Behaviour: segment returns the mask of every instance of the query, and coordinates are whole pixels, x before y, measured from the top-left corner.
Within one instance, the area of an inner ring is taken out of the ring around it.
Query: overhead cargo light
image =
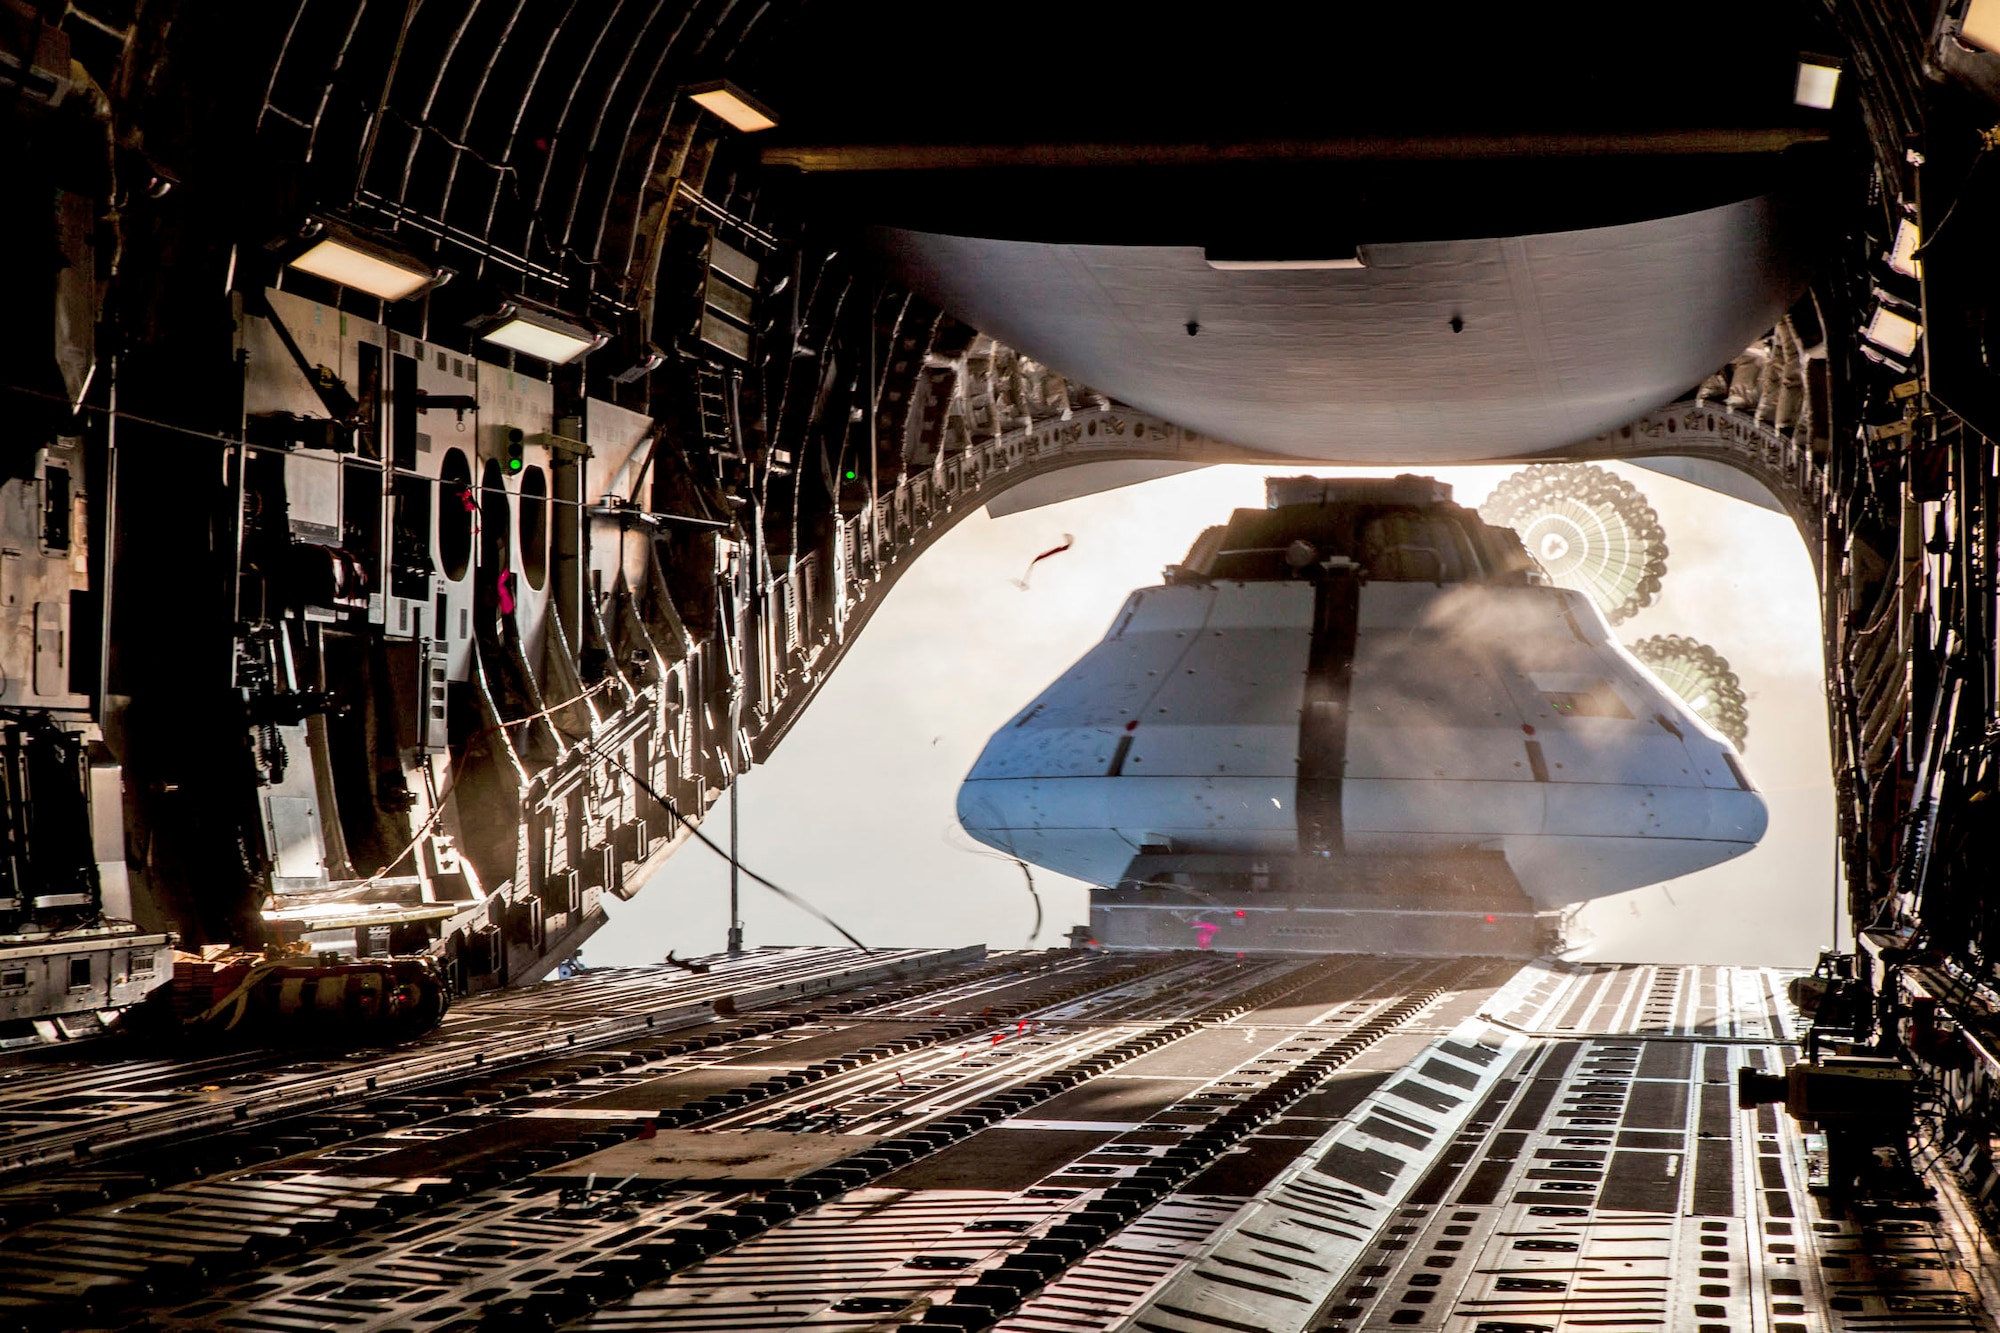
[[[1914,353],[1921,331],[1920,325],[1916,321],[1882,304],[1875,311],[1862,335],[1875,345],[1900,357],[1907,358]]]
[[[440,284],[449,276],[413,253],[378,238],[364,236],[346,227],[316,221],[307,234],[308,248],[287,260],[289,266],[384,300],[397,301],[412,297]]]
[[[1900,220],[1887,262],[1891,270],[1906,277],[1922,278],[1922,261],[1916,258],[1916,253],[1921,247],[1920,229],[1912,220],[1905,218]]]
[[[1355,270],[1368,267],[1360,247],[1354,247],[1342,253],[1312,255],[1258,254],[1223,248],[1212,247],[1204,249],[1204,260],[1212,270],[1230,272]]]
[[[1809,108],[1823,110],[1831,108],[1835,99],[1842,63],[1838,57],[1810,54],[1800,54],[1795,89],[1795,104]]]
[[[1222,259],[1210,257],[1206,261],[1209,267],[1218,271],[1306,271],[1357,270],[1367,267],[1359,257],[1330,259]]]
[[[775,112],[726,79],[690,86],[687,91],[690,99],[741,132],[752,133],[774,128],[778,124]]]
[[[1965,43],[1991,53],[2000,54],[2000,0],[1970,0],[1959,25],[1959,37]]]
[[[483,339],[554,364],[567,364],[594,350],[606,341],[603,335],[546,312],[510,303],[478,334]]]

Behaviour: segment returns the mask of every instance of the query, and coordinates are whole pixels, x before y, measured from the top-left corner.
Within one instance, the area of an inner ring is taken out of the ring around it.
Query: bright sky
[[[1084,884],[1037,870],[1044,926],[1031,941],[1036,912],[1017,867],[974,843],[955,825],[956,790],[991,733],[1100,639],[1130,590],[1158,583],[1162,566],[1179,561],[1198,532],[1238,507],[1262,507],[1265,468],[1222,466],[993,520],[980,511],[943,538],[905,574],[771,761],[742,779],[742,862],[818,906],[871,946],[1060,944],[1088,912]],[[1810,965],[1832,928],[1834,823],[1815,582],[1807,552],[1788,518],[1638,468],[1611,465],[1642,490],[1661,516],[1671,554],[1657,602],[1613,630],[1623,641],[1678,632],[1711,644],[1736,667],[1750,701],[1746,765],[1771,805],[1770,830],[1757,850],[1719,867],[1589,904],[1577,921],[1595,959]],[[680,851],[630,904],[606,900],[613,920],[585,948],[591,965],[635,964],[720,950],[727,924],[727,864],[694,844]],[[822,924],[745,879],[742,917],[747,945],[841,942]],[[1457,502],[1475,507],[1512,467],[1427,469],[1455,486]],[[1073,533],[1074,549],[1042,563],[1025,592],[1015,586],[1032,554],[1056,544]],[[704,831],[726,844],[728,798],[710,813]],[[1324,475],[1388,475],[1409,469],[1311,469]]]

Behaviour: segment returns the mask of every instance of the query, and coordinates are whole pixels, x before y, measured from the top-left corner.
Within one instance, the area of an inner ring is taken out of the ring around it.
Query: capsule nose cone
[[[1746,844],[1742,850],[1761,841],[1769,826],[1769,808],[1761,793],[1753,790],[1715,792],[1712,802],[1712,827],[1714,836],[1719,840]]]
[[[1506,838],[1507,859],[1529,896],[1548,906],[1565,905],[1671,880],[1729,861],[1752,850],[1767,830],[1769,815],[1765,800],[1756,791],[1717,789],[1677,793],[1624,788],[1591,793],[1603,799],[1599,819],[1534,836]],[[1641,822],[1620,823],[1608,817],[1612,804],[1654,812]]]
[[[957,797],[956,812],[961,827],[978,842],[1014,856],[1006,820],[993,802],[977,794],[975,784],[969,782],[962,784]]]

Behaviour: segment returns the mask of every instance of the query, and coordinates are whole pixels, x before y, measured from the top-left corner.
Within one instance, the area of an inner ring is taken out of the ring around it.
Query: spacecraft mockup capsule
[[[1478,905],[1478,893],[1499,889],[1547,909],[1677,877],[1744,853],[1764,834],[1767,812],[1732,748],[1609,636],[1603,617],[1585,594],[1548,586],[1514,535],[1451,503],[1449,487],[1423,477],[1388,480],[1274,478],[1267,510],[1238,510],[1226,527],[1208,529],[1163,586],[1134,592],[1102,642],[994,735],[961,788],[958,817],[975,838],[1025,860],[1114,890],[1095,904],[1177,904],[1182,925],[1213,932],[1218,907],[1364,903],[1385,891],[1404,910],[1429,898]],[[1309,948],[1311,931],[1295,922],[1280,933]],[[1147,942],[1183,939],[1171,929]]]

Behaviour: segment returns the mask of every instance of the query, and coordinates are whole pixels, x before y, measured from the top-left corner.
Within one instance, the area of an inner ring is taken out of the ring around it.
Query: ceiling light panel
[[[517,311],[502,317],[493,327],[481,331],[481,337],[498,345],[556,364],[566,364],[595,349],[602,342],[601,338],[586,331],[550,318]]]
[[[1829,109],[1834,104],[1841,67],[1838,61],[1823,57],[1802,57],[1798,65],[1795,89],[1795,103],[1800,106],[1821,110]]]
[[[415,260],[397,258],[372,247],[364,247],[339,236],[327,236],[288,262],[290,266],[384,300],[403,300],[432,286],[436,278],[435,271]]]
[[[1906,359],[1914,353],[1921,331],[1918,323],[1882,305],[1877,308],[1863,332],[1864,337],[1877,346]]]
[[[1921,243],[1920,231],[1916,224],[1907,217],[1899,221],[1898,229],[1888,259],[1888,268],[1907,277],[1922,278],[1922,262],[1917,256]]]
[[[688,89],[688,94],[693,101],[741,132],[752,133],[767,130],[776,126],[777,120],[773,112],[741,89],[725,80]]]
[[[2000,0],[1970,0],[1959,25],[1959,36],[1964,43],[1989,53],[2000,53]]]
[[[1209,257],[1205,261],[1211,269],[1227,272],[1310,271],[1339,271],[1364,269],[1366,265],[1360,257],[1297,259],[1234,259]]]

